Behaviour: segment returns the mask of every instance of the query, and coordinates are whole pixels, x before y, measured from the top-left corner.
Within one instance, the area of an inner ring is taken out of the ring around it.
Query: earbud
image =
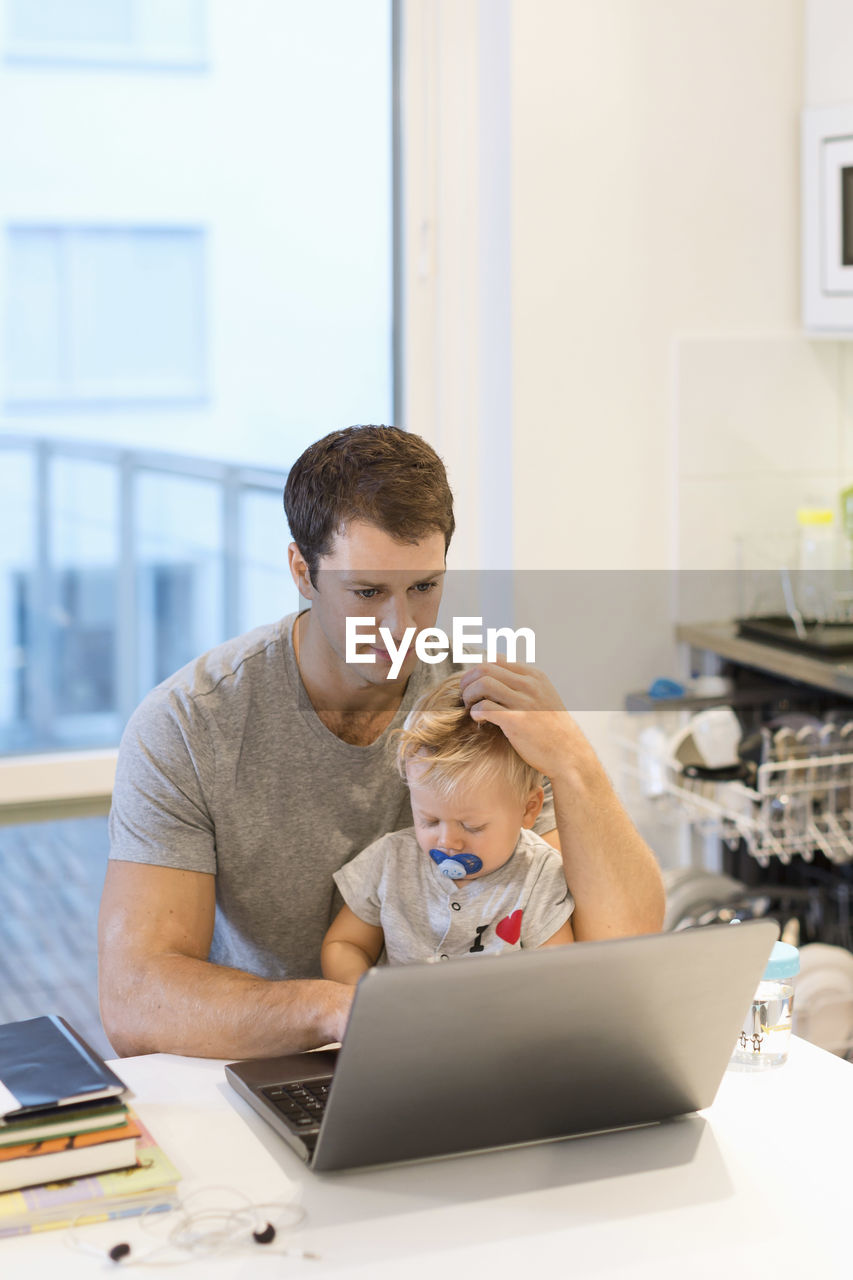
[[[296,1227],[305,1217],[304,1208],[294,1203],[254,1203],[233,1187],[210,1187],[189,1193],[176,1208],[174,1217],[167,1220],[171,1227],[159,1235],[159,1243],[150,1249],[137,1252],[125,1241],[117,1242],[108,1250],[78,1239],[73,1227],[68,1229],[65,1239],[69,1247],[119,1265],[125,1262],[127,1266],[171,1266],[200,1257],[215,1256],[220,1250],[272,1245],[283,1231]],[[241,1198],[246,1203],[236,1208],[203,1207],[188,1208],[190,1201],[198,1202],[199,1196],[208,1196],[217,1192]],[[273,1251],[282,1256],[314,1258],[320,1256],[308,1250],[279,1248]],[[261,1211],[274,1208],[277,1215],[278,1229],[260,1216]],[[142,1215],[142,1225],[156,1236],[147,1226],[148,1212]]]
[[[265,1226],[252,1232],[252,1238],[258,1245],[269,1245],[276,1239],[276,1230],[268,1221]],[[132,1251],[130,1244],[121,1241],[108,1250],[106,1255],[113,1262],[117,1264],[130,1255]],[[100,1250],[88,1249],[86,1251],[100,1254]]]

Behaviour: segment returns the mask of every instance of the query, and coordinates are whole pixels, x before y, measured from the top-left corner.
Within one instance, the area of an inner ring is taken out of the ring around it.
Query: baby
[[[463,955],[565,944],[574,940],[570,920],[574,908],[559,854],[532,830],[544,799],[541,776],[521,759],[497,725],[472,720],[460,694],[459,675],[454,675],[423,696],[414,707],[397,739],[396,764],[408,784],[415,826],[380,837],[333,876],[345,903],[326,934],[321,953],[323,975],[329,979],[353,985],[379,958],[384,946],[390,964],[446,959]]]

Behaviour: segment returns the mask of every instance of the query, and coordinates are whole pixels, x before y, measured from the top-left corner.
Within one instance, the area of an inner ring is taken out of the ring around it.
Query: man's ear
[[[313,600],[316,594],[316,590],[311,581],[309,567],[299,547],[295,542],[291,542],[288,547],[288,561],[292,578],[301,596],[308,600]]]
[[[542,808],[544,800],[544,790],[542,786],[538,786],[531,791],[526,803],[521,827],[532,828]]]

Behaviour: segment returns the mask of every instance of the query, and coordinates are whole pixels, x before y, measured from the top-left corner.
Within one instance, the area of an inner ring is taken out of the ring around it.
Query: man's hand
[[[576,903],[571,925],[577,940],[601,939],[660,930],[663,918],[664,896],[662,881],[654,855],[634,827],[620,803],[595,752],[563,704],[552,683],[540,669],[502,660],[473,666],[461,676],[462,695],[473,719],[497,724],[523,760],[550,778],[565,876]]]
[[[329,1021],[331,1037],[329,1043],[337,1043],[342,1042],[350,1014],[355,993],[355,986],[335,982],[334,991],[330,1002]]]
[[[498,725],[521,757],[530,765],[554,780],[573,768],[598,765],[597,759],[585,737],[565,707],[552,683],[541,669],[499,658],[497,662],[478,664],[463,672],[460,683],[463,698],[474,720],[484,720]]]
[[[119,1056],[161,1052],[220,1058],[271,1057],[341,1041],[344,1034],[354,994],[353,987],[324,979],[270,980],[208,961],[215,914],[215,888],[213,875],[143,864],[111,860],[107,870],[99,921],[99,963],[101,1012],[106,1033]]]

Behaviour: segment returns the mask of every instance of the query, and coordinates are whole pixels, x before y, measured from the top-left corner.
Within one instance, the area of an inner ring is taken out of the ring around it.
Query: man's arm
[[[497,724],[523,758],[551,779],[559,840],[545,836],[562,854],[566,878],[576,903],[571,925],[577,941],[609,938],[658,931],[662,926],[666,896],[656,858],[629,819],[592,747],[567,711],[550,681],[536,668],[502,661],[474,666],[462,675],[462,693],[473,717]]]
[[[215,876],[204,873],[115,860],[108,867],[99,916],[99,972],[101,1015],[108,1039],[120,1056],[160,1052],[222,1058],[275,1056],[338,1041],[342,1038],[353,995],[352,987],[320,979],[271,981],[207,961],[215,914]]]

